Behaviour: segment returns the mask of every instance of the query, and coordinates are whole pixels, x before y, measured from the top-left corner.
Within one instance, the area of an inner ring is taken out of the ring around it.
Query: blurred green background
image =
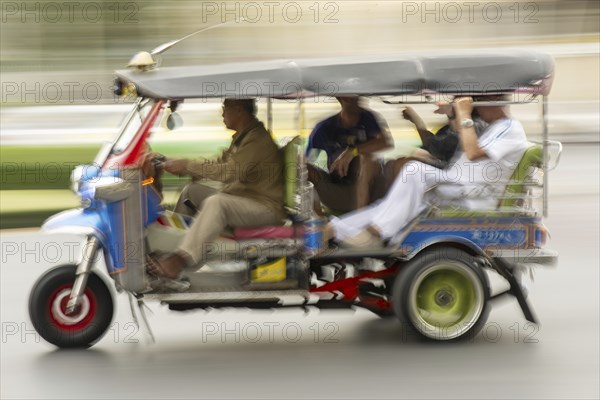
[[[70,170],[78,164],[91,162],[102,141],[110,139],[127,111],[126,101],[114,97],[111,89],[114,70],[123,68],[134,53],[183,36],[193,31],[225,21],[231,23],[191,38],[165,53],[160,61],[163,66],[219,63],[280,58],[334,57],[348,55],[368,56],[426,50],[431,51],[471,48],[518,47],[547,51],[556,58],[556,78],[550,100],[550,134],[563,141],[598,142],[600,1],[582,1],[413,2],[407,1],[277,1],[273,2],[205,1],[86,1],[68,2],[36,1],[2,2],[0,32],[0,72],[2,84],[0,123],[1,156],[0,228],[38,226],[49,215],[59,210],[77,206],[78,200],[68,189]],[[199,102],[182,106],[185,129],[155,137],[153,148],[172,157],[211,156],[227,144],[230,134],[222,127],[218,103]],[[274,133],[278,137],[300,133],[306,136],[316,121],[336,111],[337,105],[329,99],[320,99],[306,104],[306,122],[303,128],[294,125],[295,104],[276,103]],[[387,119],[397,144],[396,151],[385,155],[391,158],[418,142],[418,137],[401,117],[398,108],[384,105],[373,98],[370,105]],[[512,111],[523,122],[530,138],[540,137],[539,108],[533,104]],[[184,180],[169,176],[167,201],[173,201]],[[431,114],[432,107],[417,108],[431,126],[443,121]],[[264,105],[258,116],[265,120]]]

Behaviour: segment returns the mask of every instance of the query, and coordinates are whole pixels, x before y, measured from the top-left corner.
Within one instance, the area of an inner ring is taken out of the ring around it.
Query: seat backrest
[[[513,215],[520,212],[519,209],[523,204],[523,198],[519,198],[518,195],[525,195],[528,184],[526,180],[531,174],[533,168],[541,168],[543,161],[543,147],[533,143],[524,153],[520,161],[514,171],[504,192],[503,198],[499,201],[498,210],[483,211],[477,210],[470,210],[458,207],[445,207],[441,208],[433,207],[431,215],[436,218],[469,218],[488,217],[502,215]],[[516,198],[510,196],[518,196]]]
[[[503,199],[500,202],[500,208],[509,207],[514,207],[518,206],[522,203],[522,199],[509,197],[512,195],[524,194],[526,189],[525,179],[530,176],[532,168],[541,168],[543,161],[543,149],[541,145],[534,144],[527,149],[523,155],[519,163],[514,171],[509,183],[506,187]]]
[[[302,140],[300,136],[296,136],[280,149],[283,155],[285,187],[285,193],[284,202],[286,207],[290,209],[297,209],[299,205],[297,204],[298,198],[297,194],[299,179],[298,172],[299,174],[299,159],[302,149]]]

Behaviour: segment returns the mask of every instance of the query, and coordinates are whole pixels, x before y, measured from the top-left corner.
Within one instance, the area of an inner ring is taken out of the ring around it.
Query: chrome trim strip
[[[486,250],[486,253],[492,258],[501,258],[512,264],[540,266],[555,266],[558,261],[558,252],[548,249],[495,249],[493,250]]]

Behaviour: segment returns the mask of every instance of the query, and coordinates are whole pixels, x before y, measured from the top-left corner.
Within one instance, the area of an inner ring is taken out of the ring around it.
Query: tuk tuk
[[[55,267],[42,274],[30,292],[29,313],[35,329],[47,341],[59,347],[90,347],[105,334],[114,315],[114,293],[128,293],[136,322],[135,302],[145,323],[142,302],[154,299],[174,310],[232,307],[260,308],[297,307],[338,308],[364,307],[381,316],[397,315],[403,327],[429,340],[450,341],[472,337],[486,324],[491,301],[505,295],[515,297],[527,321],[538,322],[522,288],[521,276],[529,268],[557,264],[557,253],[544,247],[548,233],[541,220],[547,215],[548,171],[559,161],[560,143],[548,140],[546,104],[553,77],[553,60],[549,55],[521,50],[497,50],[476,53],[416,54],[373,60],[355,59],[281,61],[157,68],[150,53],[138,54],[128,69],[116,71],[115,90],[120,94],[137,95],[136,100],[114,139],[101,147],[92,165],[78,166],[72,173],[72,189],[81,199],[81,207],[52,216],[41,226],[45,233],[79,233],[87,238],[80,263]],[[213,268],[201,268],[190,274],[188,289],[150,286],[145,264],[147,254],[172,251],[192,221],[163,208],[158,176],[145,176],[140,165],[153,129],[166,119],[168,126],[177,124],[176,108],[187,99],[240,97],[267,99],[268,128],[272,130],[272,100],[293,98],[301,111],[304,99],[313,96],[357,95],[375,97],[397,104],[432,103],[441,96],[511,94],[513,99],[505,104],[521,104],[540,100],[544,135],[541,144],[531,144],[519,163],[495,211],[476,211],[432,205],[383,248],[361,250],[335,247],[314,251],[314,225],[311,219],[312,201],[301,137],[292,138],[281,149],[284,159],[286,224],[281,226],[233,229],[221,238],[230,247],[215,245],[206,263]],[[490,271],[506,280],[506,290],[492,295],[489,278]],[[96,255],[102,255],[107,271],[99,269]],[[213,273],[226,263],[240,266]],[[542,211],[536,207],[536,198],[542,201]]]

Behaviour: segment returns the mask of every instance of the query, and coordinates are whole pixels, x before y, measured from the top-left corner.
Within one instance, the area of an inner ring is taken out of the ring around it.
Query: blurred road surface
[[[36,337],[26,312],[29,291],[34,281],[57,257],[56,249],[47,243],[71,240],[66,237],[45,237],[34,231],[2,231],[2,266],[0,270],[2,325],[1,394],[2,398],[287,398],[459,398],[463,399],[502,398],[599,398],[599,238],[599,148],[597,144],[566,146],[560,166],[551,176],[550,215],[546,223],[552,234],[551,247],[560,252],[559,268],[537,271],[535,283],[530,286],[530,299],[542,323],[538,328],[526,323],[515,301],[495,304],[485,329],[470,342],[456,344],[422,343],[411,337],[403,337],[395,319],[383,320],[366,311],[310,311],[306,314],[300,310],[254,311],[233,310],[179,313],[169,312],[164,306],[150,304],[153,313],[149,318],[158,343],[148,346],[145,334],[132,326],[126,298],[118,296],[118,308],[113,324],[105,337],[91,349],[83,351],[59,351]],[[19,246],[20,253],[13,252],[12,245]]]

